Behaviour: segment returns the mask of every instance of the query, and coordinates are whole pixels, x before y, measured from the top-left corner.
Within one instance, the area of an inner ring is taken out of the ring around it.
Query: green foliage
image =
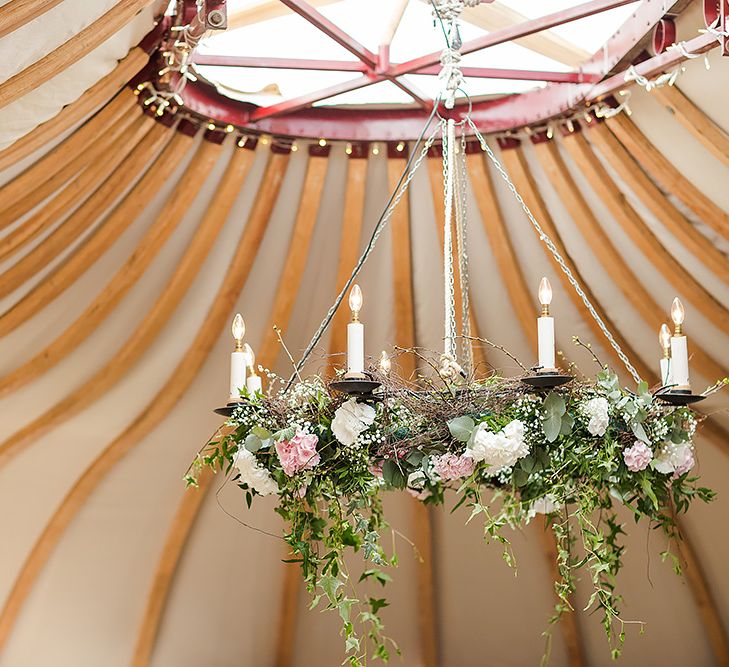
[[[550,624],[571,612],[578,574],[585,574],[593,585],[585,611],[599,612],[614,657],[620,656],[628,622],[620,616],[621,597],[616,589],[616,577],[622,565],[624,529],[617,517],[614,505],[627,507],[635,521],[646,520],[664,532],[672,542],[679,539],[674,516],[687,511],[692,501],[711,502],[715,494],[687,472],[676,475],[658,471],[655,460],[666,443],[687,447],[697,425],[689,409],[668,407],[654,401],[645,383],[640,383],[634,392],[621,389],[617,377],[607,369],[599,373],[595,384],[573,382],[546,395],[532,393],[496,376],[455,392],[452,387],[389,397],[366,411],[374,417],[362,427],[355,444],[340,444],[331,425],[344,399],[331,394],[319,379],[303,381],[287,395],[251,397],[237,407],[223,429],[198,454],[184,477],[187,486],[195,486],[203,465],[232,476],[250,507],[258,494],[256,478],[244,476],[236,462],[238,457],[253,457],[256,467],[278,487],[276,512],[284,519],[290,555],[285,561],[298,566],[312,599],[310,607],[336,612],[340,620],[346,665],[363,667],[373,660],[387,661],[399,648],[386,636],[379,613],[389,604],[378,592],[392,580],[387,570],[399,561],[394,549],[396,531],[392,531],[393,553],[386,553],[380,541],[389,529],[382,512],[382,495],[387,490],[409,490],[425,503],[443,504],[448,489],[455,495],[454,508],[468,511],[467,521],[482,520],[484,541],[499,544],[508,567],[516,567],[516,557],[505,533],[546,513],[546,526],[555,536],[558,577],[554,584],[558,599]],[[467,477],[452,479],[438,472],[448,457],[462,465],[485,432],[497,444],[517,420],[522,433],[518,458],[505,465],[485,458],[465,467]],[[317,463],[287,475],[273,445],[302,434],[316,436]],[[628,469],[622,453],[637,440],[649,446],[655,461],[637,473]],[[606,409],[603,436],[592,433],[586,404],[597,397]],[[368,563],[360,576],[350,577],[347,559],[356,552]],[[676,550],[669,547],[662,555],[680,573]]]

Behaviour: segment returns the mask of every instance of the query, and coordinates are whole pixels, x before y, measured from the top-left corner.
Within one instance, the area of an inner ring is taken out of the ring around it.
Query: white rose
[[[607,429],[609,422],[609,417],[608,413],[609,405],[607,399],[603,397],[598,397],[590,400],[583,404],[582,409],[583,414],[589,419],[587,430],[591,435],[600,437],[604,435]]]
[[[694,465],[693,446],[687,442],[678,443],[664,442],[659,451],[650,464],[654,469],[663,474],[667,474],[676,473],[677,476],[689,471]]]
[[[268,470],[261,464],[257,460],[254,454],[248,450],[243,446],[241,446],[233,463],[234,467],[240,472],[240,483],[245,483],[259,494],[263,496],[278,493],[278,486]]]
[[[427,479],[425,473],[421,470],[417,470],[409,474],[407,481],[407,487],[414,489],[423,489],[426,483]]]
[[[524,424],[517,419],[508,424],[503,430],[497,433],[490,431],[485,423],[479,424],[474,431],[470,442],[464,454],[477,462],[482,461],[488,464],[487,474],[495,475],[512,466],[520,459],[529,454],[529,448],[524,439]]]
[[[331,427],[332,432],[338,441],[344,445],[349,447],[354,446],[359,435],[361,433],[371,426],[375,419],[376,413],[375,409],[368,405],[363,403],[358,403],[356,399],[352,398],[341,405],[335,412]]]

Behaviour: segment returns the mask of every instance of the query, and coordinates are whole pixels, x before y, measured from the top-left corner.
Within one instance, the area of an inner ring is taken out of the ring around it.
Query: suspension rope
[[[482,149],[486,152],[494,166],[506,183],[510,191],[530,221],[538,236],[548,249],[558,264],[570,283],[612,347],[636,383],[641,381],[640,376],[595,309],[569,268],[550,237],[546,234],[515,187],[506,171],[498,160],[471,118],[467,117],[467,121],[481,144]]]

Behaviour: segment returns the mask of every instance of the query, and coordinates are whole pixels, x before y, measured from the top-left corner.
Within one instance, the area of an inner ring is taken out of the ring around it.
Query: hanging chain
[[[455,124],[454,120],[441,121],[442,135],[444,179],[444,200],[445,206],[443,243],[444,317],[444,354],[454,360],[456,359],[456,335],[457,327],[456,322],[453,253],[452,224],[455,194]]]
[[[544,231],[517,190],[507,173],[498,160],[471,118],[467,116],[467,121],[474,132],[484,150],[527,216],[538,235],[540,240],[544,243],[558,264],[572,286],[612,347],[636,383],[641,381],[640,376],[597,312],[577,281],[553,242]]]
[[[408,188],[417,170],[427,155],[440,129],[440,125],[436,125],[424,144],[420,153],[411,166],[412,155],[406,167],[407,175],[403,173],[401,180],[391,197],[387,207],[380,218],[366,247],[343,287],[310,341],[288,382],[285,391],[290,388],[294,380],[300,373],[314,348],[317,344],[333,319],[334,315],[364,264],[374,249],[381,234]],[[437,102],[415,145],[416,149],[421,142],[425,133],[433,118],[437,109]]]
[[[456,220],[456,230],[457,248],[459,263],[459,284],[461,297],[462,313],[461,329],[462,355],[467,373],[473,369],[473,354],[470,308],[467,235],[467,203],[468,181],[466,161],[466,134],[465,123],[461,128],[459,162],[460,169],[456,174],[457,197]]]

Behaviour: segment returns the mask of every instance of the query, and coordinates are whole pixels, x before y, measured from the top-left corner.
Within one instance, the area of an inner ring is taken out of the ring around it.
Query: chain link
[[[612,347],[636,383],[641,381],[640,376],[597,312],[577,281],[553,242],[542,228],[519,193],[505,170],[502,166],[470,117],[466,119],[484,150],[527,216],[538,235],[540,240],[544,243],[558,264],[572,286]]]
[[[442,137],[444,181],[444,198],[445,206],[443,244],[444,314],[444,354],[455,360],[457,351],[456,344],[456,333],[457,329],[455,307],[455,297],[453,255],[452,223],[455,198],[455,170],[454,166],[455,158],[455,125],[453,120],[443,121],[441,123]]]
[[[457,175],[457,191],[459,196],[457,200],[456,231],[457,247],[459,262],[459,284],[461,296],[462,312],[461,330],[462,334],[462,353],[467,373],[473,368],[473,354],[470,309],[469,275],[468,264],[467,227],[468,218],[467,213],[467,203],[468,181],[466,161],[466,135],[465,124],[461,126],[459,171]]]

